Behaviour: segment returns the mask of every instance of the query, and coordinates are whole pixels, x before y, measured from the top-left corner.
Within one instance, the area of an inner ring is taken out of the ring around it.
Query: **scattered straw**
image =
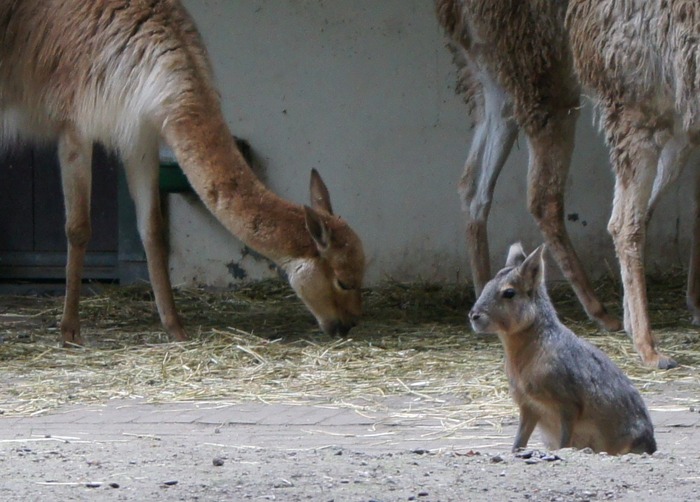
[[[384,409],[387,398],[398,397],[411,404],[400,412],[404,420],[433,418],[444,425],[441,433],[487,423],[498,425],[515,414],[503,370],[503,351],[496,337],[475,336],[465,324],[466,311],[474,299],[468,287],[389,283],[365,292],[365,317],[349,338],[332,338],[320,335],[313,319],[284,282],[265,281],[224,293],[201,289],[176,291],[176,301],[193,341],[185,343],[170,343],[160,327],[150,290],[145,287],[102,287],[99,294],[84,299],[81,305],[82,326],[87,348],[65,349],[57,347],[61,299],[49,297],[0,297],[0,372],[4,384],[0,390],[0,412],[12,416],[40,414],[67,403],[95,403],[117,398],[142,398],[151,402],[211,401],[284,403],[350,407],[361,413]],[[630,340],[623,333],[605,334],[588,321],[566,286],[555,286],[551,293],[563,320],[576,332],[605,350],[644,391],[652,391],[660,384],[671,382],[699,383],[700,339],[684,309],[683,280],[673,276],[662,281],[650,281],[651,316],[662,349],[680,362],[681,367],[670,371],[650,370],[639,365]],[[598,291],[614,308],[620,300],[614,283],[602,283]]]

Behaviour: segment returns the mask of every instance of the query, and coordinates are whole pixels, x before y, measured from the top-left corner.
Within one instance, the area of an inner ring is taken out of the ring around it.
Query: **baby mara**
[[[511,393],[520,410],[520,421],[512,451],[525,447],[535,427],[539,425],[546,447],[552,449],[568,447],[586,448],[610,454],[653,453],[656,449],[652,423],[640,394],[618,367],[601,351],[576,335],[560,322],[546,290],[544,276],[543,245],[526,257],[520,243],[511,245],[505,267],[487,284],[469,314],[472,329],[478,333],[496,333],[505,348],[505,366]]]

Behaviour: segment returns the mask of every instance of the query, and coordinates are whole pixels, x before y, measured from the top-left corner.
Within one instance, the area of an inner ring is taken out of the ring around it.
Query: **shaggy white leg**
[[[459,192],[466,218],[466,239],[475,291],[478,296],[486,283],[491,279],[487,225],[496,181],[508,157],[518,132],[518,128],[511,116],[512,105],[508,96],[493,82],[485,75],[481,75],[484,100],[484,114],[477,121],[471,147],[459,185]]]
[[[637,127],[633,119],[622,119],[609,125],[613,130],[608,135],[612,143],[612,158],[616,176],[615,192],[612,215],[608,228],[613,238],[620,265],[624,294],[624,319],[625,329],[632,338],[637,352],[645,365],[664,369],[674,367],[677,363],[657,350],[650,325],[644,265],[644,252],[646,232],[646,217],[660,155],[659,148],[650,136],[649,129]]]

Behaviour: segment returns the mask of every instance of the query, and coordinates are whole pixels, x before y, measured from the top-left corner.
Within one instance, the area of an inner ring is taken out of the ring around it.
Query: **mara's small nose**
[[[477,311],[471,310],[468,315],[469,320],[474,321],[478,320],[481,316],[482,315],[478,312]]]

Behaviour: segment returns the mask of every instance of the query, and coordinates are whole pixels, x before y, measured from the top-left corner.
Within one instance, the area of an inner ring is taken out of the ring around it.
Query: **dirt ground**
[[[696,390],[667,385],[646,396],[655,422],[659,451],[653,455],[612,457],[583,451],[563,450],[551,453],[539,449],[537,440],[525,453],[511,454],[508,447],[514,432],[514,420],[499,429],[485,423],[450,435],[429,419],[404,421],[391,415],[391,411],[421,404],[393,401],[384,413],[365,416],[352,411],[325,407],[252,404],[199,403],[159,405],[122,401],[63,409],[37,418],[0,418],[0,499],[7,501],[44,500],[153,500],[414,501],[519,500],[558,501],[609,500],[666,500],[691,501],[700,499],[700,413],[679,404]]]
[[[60,299],[0,297],[0,501],[48,500],[282,500],[282,501],[700,500],[700,394],[698,392],[700,354],[688,340],[696,341],[696,330],[688,325],[678,305],[677,324],[658,321],[674,340],[681,340],[671,351],[682,364],[670,373],[631,368],[634,382],[642,391],[654,423],[659,451],[652,455],[614,457],[583,451],[544,452],[536,434],[526,451],[514,455],[510,452],[517,416],[497,379],[492,391],[468,403],[466,396],[475,381],[460,374],[455,391],[443,391],[449,378],[438,383],[436,374],[468,371],[452,368],[449,360],[499,353],[498,343],[476,348],[463,322],[463,308],[455,307],[455,316],[439,324],[431,318],[418,335],[422,340],[439,325],[450,333],[453,325],[468,346],[458,349],[450,345],[418,369],[415,378],[407,368],[403,386],[391,392],[388,387],[367,400],[359,399],[351,390],[362,384],[362,372],[353,369],[354,379],[334,388],[325,381],[314,393],[312,399],[262,399],[261,397],[237,395],[236,378],[229,377],[230,392],[208,396],[205,388],[226,385],[225,377],[217,384],[213,373],[195,382],[201,398],[167,397],[170,387],[149,375],[147,385],[129,388],[111,386],[98,378],[114,370],[113,363],[87,368],[93,358],[115,357],[114,352],[95,350],[86,356],[55,348],[55,320],[60,315]],[[378,333],[371,304],[366,329],[374,331],[357,346],[382,345],[384,351],[395,351]],[[314,340],[303,347],[319,348],[321,354],[342,352],[336,341]],[[396,350],[404,355],[412,347],[411,358],[426,352],[418,341],[407,337]],[[142,341],[130,341],[117,351],[122,359],[139,352]],[[255,369],[258,373],[273,359],[257,347]],[[62,366],[69,359],[84,357],[81,370]],[[308,372],[286,376],[285,392]],[[413,317],[406,320],[405,301],[399,317],[412,325],[420,324]],[[166,344],[167,352],[155,354],[162,359],[180,348]],[[342,363],[349,366],[360,352],[351,352]],[[402,324],[386,337],[395,338],[408,324]],[[137,317],[136,324],[158,321],[148,316]],[[502,365],[488,369],[501,379]],[[83,388],[92,386],[96,395],[81,394]],[[483,402],[484,413],[475,413],[475,403]],[[145,375],[151,362],[139,362]],[[613,356],[624,363],[629,354]],[[367,379],[372,359],[366,359]],[[194,379],[178,384],[195,386]],[[622,347],[630,343],[620,334]],[[60,393],[50,382],[59,381]],[[156,343],[152,351],[166,350]],[[664,333],[662,343],[672,346]],[[203,334],[197,343],[208,343]],[[43,391],[47,403],[39,403]]]

